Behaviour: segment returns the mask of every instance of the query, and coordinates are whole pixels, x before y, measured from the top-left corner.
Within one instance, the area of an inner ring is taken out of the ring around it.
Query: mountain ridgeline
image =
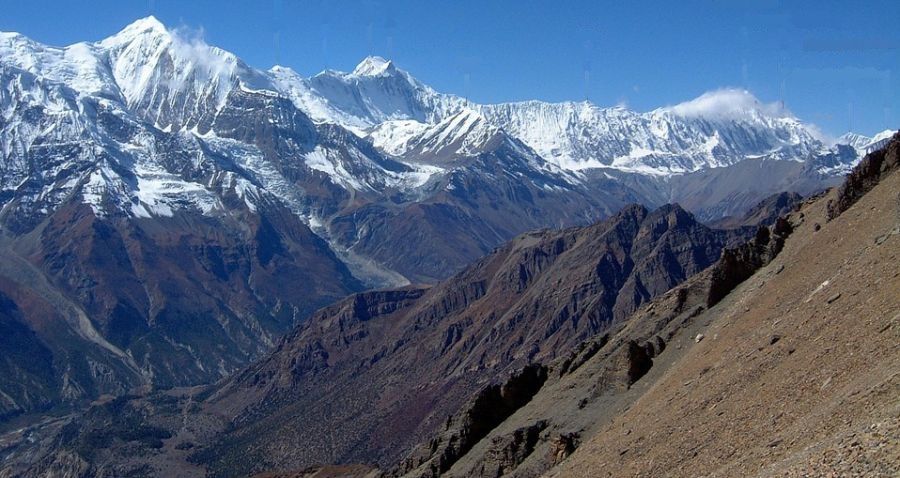
[[[533,362],[551,359],[628,316],[641,305],[716,262],[725,246],[740,241],[740,235],[708,229],[676,205],[652,211],[633,205],[605,221],[589,227],[527,234],[519,237],[457,275],[433,287],[369,292],[356,295],[316,313],[307,324],[288,335],[270,356],[231,378],[210,401],[237,415],[236,428],[223,439],[221,456],[232,457],[227,463],[215,464],[225,470],[247,462],[279,467],[316,464],[321,456],[334,456],[337,462],[390,463],[415,440],[441,426],[447,415],[460,406],[460,401],[493,377],[503,375]],[[319,449],[280,454],[278,443],[303,429],[305,433],[330,433],[340,439]],[[239,450],[244,443],[255,443],[249,450]],[[380,403],[374,411],[370,403]]]
[[[3,352],[24,344],[1,365],[0,420],[82,403],[106,396],[156,388],[213,383],[265,355],[286,333],[323,306],[367,288],[438,283],[527,230],[581,226],[611,217],[622,223],[619,237],[597,247],[619,245],[590,280],[584,270],[584,291],[571,293],[604,295],[589,304],[580,299],[558,310],[533,298],[531,306],[549,310],[560,324],[572,323],[580,339],[711,263],[726,243],[747,231],[714,232],[695,222],[740,215],[763,198],[786,189],[806,194],[836,183],[875,138],[847,137],[843,144],[826,144],[813,129],[783,109],[761,103],[746,91],[721,90],[681,104],[644,113],[580,103],[525,102],[484,106],[435,91],[386,59],[368,57],[350,73],[328,70],[307,79],[284,67],[256,70],[231,53],[187,37],[149,17],[135,22],[109,38],[62,47],[47,46],[18,33],[0,33],[0,324],[8,333]],[[529,290],[540,271],[573,245],[562,235],[558,246],[549,246],[496,282],[487,271],[447,301],[463,308],[502,283],[510,299]],[[533,337],[521,336],[522,344],[490,351],[476,364],[444,364],[447,372],[536,356]],[[681,246],[661,247],[648,220],[661,216],[660,238],[683,234]],[[429,301],[443,284],[427,291],[413,286],[398,303]],[[331,446],[340,456],[393,456],[391,450],[352,450]],[[517,324],[536,312],[518,308],[506,321]],[[542,328],[550,347],[562,325]],[[466,320],[501,320],[485,311]],[[541,235],[516,239],[542,243]],[[689,212],[666,205],[677,201]],[[457,332],[446,332],[453,347]]]
[[[711,230],[678,206],[665,206],[653,211],[634,205],[597,224],[555,231],[547,230],[521,235],[452,277],[431,287],[412,286],[359,293],[321,310],[278,342],[271,353],[204,393],[190,392],[190,416],[177,431],[166,416],[182,412],[157,394],[143,410],[142,399],[115,405],[133,409],[149,423],[166,431],[170,443],[179,448],[165,460],[180,460],[218,475],[253,473],[276,469],[298,469],[322,463],[376,463],[385,468],[397,462],[415,445],[445,426],[445,422],[477,391],[534,363],[547,363],[569,354],[591,338],[624,322],[635,310],[715,263],[725,248],[744,242],[749,230]],[[50,471],[72,459],[94,471],[107,466],[119,473],[130,472],[122,449],[112,440],[106,450],[73,457],[50,453],[35,470]],[[117,425],[100,407],[94,416],[75,418],[66,425],[61,450],[75,450],[93,436]],[[519,385],[499,394],[507,397],[521,388],[523,395],[509,403],[509,414],[527,400],[529,387],[539,387],[543,372],[537,369]],[[298,436],[325,437],[292,446]]]
[[[897,197],[900,135],[884,148],[867,156],[840,188],[797,203],[795,197],[780,195],[761,202],[742,221],[760,220],[771,225],[713,230],[675,204],[651,210],[635,204],[594,225],[521,234],[448,279],[431,286],[410,286],[357,293],[320,310],[278,341],[270,353],[213,386],[179,388],[101,400],[85,411],[48,420],[4,435],[4,474],[22,476],[236,475],[381,477],[494,476],[593,476],[599,470],[633,469],[652,474],[690,475],[701,469],[726,477],[750,466],[764,474],[773,463],[801,474],[832,470],[873,471],[889,477],[897,469],[889,437],[896,429],[894,364],[900,363],[894,343],[897,274],[893,272],[900,232]],[[772,222],[769,210],[790,209]],[[863,244],[845,230],[865,235]],[[859,440],[872,445],[860,451]]]

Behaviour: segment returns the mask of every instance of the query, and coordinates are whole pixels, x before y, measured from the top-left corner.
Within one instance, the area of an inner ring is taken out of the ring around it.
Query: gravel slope
[[[635,476],[898,476],[900,469],[900,329],[900,174],[891,174],[850,209],[829,223],[825,221],[827,197],[806,204],[796,216],[797,227],[780,255],[697,321],[713,317],[701,340],[625,412],[600,429],[568,459],[544,475],[555,477]]]

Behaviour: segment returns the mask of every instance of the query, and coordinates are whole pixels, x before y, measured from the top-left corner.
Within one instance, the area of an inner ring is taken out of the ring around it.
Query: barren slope
[[[601,428],[568,459],[546,475],[559,477],[642,476],[895,476],[900,472],[900,265],[900,174],[893,173],[836,219],[826,224],[826,198],[805,205],[801,221],[780,255],[721,302],[696,320],[710,325],[701,331],[706,337],[692,348],[633,405]]]

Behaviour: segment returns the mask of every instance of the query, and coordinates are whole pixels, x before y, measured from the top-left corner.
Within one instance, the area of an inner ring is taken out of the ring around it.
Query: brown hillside
[[[900,469],[900,265],[900,174],[892,174],[838,217],[826,224],[826,200],[816,201],[802,208],[803,219],[778,257],[697,321],[712,321],[702,332],[707,340],[684,343],[692,348],[628,409],[600,428],[568,459],[546,475],[561,477],[630,476],[898,476]]]

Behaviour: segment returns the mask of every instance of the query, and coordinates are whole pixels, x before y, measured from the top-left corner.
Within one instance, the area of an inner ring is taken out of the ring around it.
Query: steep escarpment
[[[546,368],[557,359],[564,360],[567,373],[580,368],[602,344],[582,345],[586,340],[623,322],[633,311],[718,261],[723,249],[743,241],[743,231],[717,231],[705,226],[674,204],[654,211],[631,205],[607,220],[588,227],[530,233],[517,238],[448,280],[433,286],[363,292],[321,310],[275,345],[273,352],[209,391],[135,397],[128,405],[139,410],[149,407],[162,411],[147,420],[172,434],[161,449],[148,450],[148,460],[129,461],[121,440],[108,443],[109,451],[97,455],[91,469],[126,462],[154,467],[173,459],[188,468],[201,466],[215,475],[301,469],[326,463],[377,463],[385,468],[399,462],[415,444],[442,430],[453,436],[434,441],[442,458],[433,459],[431,451],[405,465],[410,471],[430,462],[439,470],[450,469],[501,422],[527,405],[559,370]],[[652,337],[630,339],[617,347],[607,379],[597,390],[627,388],[647,372],[662,345]],[[51,445],[43,463],[54,464],[80,441],[77,434]],[[513,441],[494,450],[513,461],[524,454]],[[65,426],[94,429],[90,417],[72,416]],[[537,427],[519,433],[528,443],[532,443]],[[560,439],[563,449],[573,448],[574,436]],[[38,473],[50,468],[25,468]],[[183,417],[165,410],[182,410]]]
[[[699,326],[680,343],[687,350],[628,407],[619,410],[600,427],[568,459],[544,475],[569,477],[614,475],[725,476],[897,476],[900,459],[897,416],[900,406],[898,323],[900,279],[895,266],[900,255],[900,211],[896,193],[900,188],[900,174],[879,169],[878,180],[846,207],[838,206],[863,176],[869,178],[870,164],[862,163],[842,189],[805,204],[790,219],[794,229],[778,256],[695,319]]]
[[[273,354],[225,383],[209,401],[209,406],[235,418],[233,430],[196,457],[216,470],[233,469],[243,463],[259,463],[251,471],[276,468],[298,468],[321,461],[392,463],[412,443],[445,424],[445,418],[461,406],[469,396],[505,374],[538,361],[550,360],[631,313],[639,306],[716,262],[725,246],[740,240],[738,233],[709,230],[676,205],[653,211],[632,205],[608,220],[589,227],[533,233],[517,238],[449,280],[427,289],[417,288],[361,294],[322,311],[280,343]],[[279,445],[297,432],[335,437],[296,449]]]
[[[900,361],[891,331],[896,328],[898,306],[896,263],[900,210],[896,198],[898,177],[887,170],[867,193],[856,197],[860,202],[825,226],[825,217],[848,187],[809,199],[740,246],[724,250],[718,263],[641,308],[626,322],[581,344],[568,355],[547,363],[548,378],[536,395],[463,453],[447,454],[460,439],[459,430],[448,425],[466,421],[465,407],[430,439],[423,442],[385,476],[428,477],[674,475],[678,476],[751,474],[786,476],[857,473],[874,476],[893,476],[897,471],[896,421],[898,384],[894,370]],[[854,176],[870,168],[864,161]],[[868,239],[857,242],[858,232]]]
[[[838,190],[834,199],[828,203],[828,220],[834,219],[880,182],[881,178],[885,177],[900,166],[900,134],[896,134],[884,147],[867,154],[864,158],[851,172]]]
[[[183,216],[177,218],[146,218],[136,221],[98,215],[85,205],[74,205],[58,211],[23,239],[4,238],[0,271],[0,297],[5,298],[4,323],[18,342],[10,342],[4,363],[11,376],[25,380],[2,383],[1,417],[44,410],[54,406],[79,404],[106,394],[118,395],[142,387],[169,387],[214,382],[267,351],[278,337],[316,309],[362,287],[326,245],[290,213],[274,207],[244,216],[243,223],[228,217]]]

